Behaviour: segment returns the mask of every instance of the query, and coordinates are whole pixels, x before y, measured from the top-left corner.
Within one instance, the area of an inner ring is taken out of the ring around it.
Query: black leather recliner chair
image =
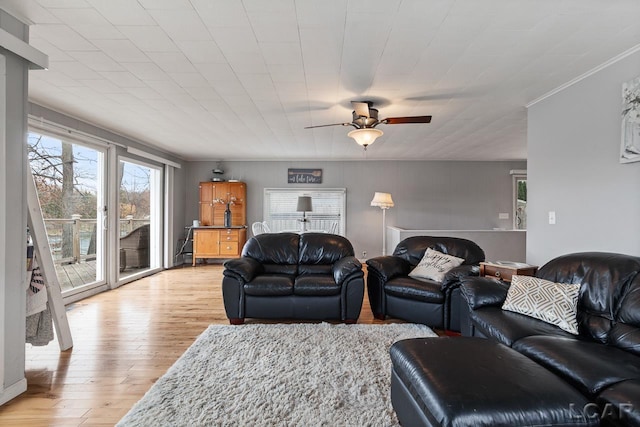
[[[324,233],[269,233],[255,236],[248,240],[243,249],[241,258],[225,261],[222,287],[225,310],[231,324],[242,324],[245,318],[260,318],[330,320],[340,320],[346,323],[356,323],[361,310],[364,293],[364,275],[361,262],[355,257],[351,243],[342,236]]]
[[[437,328],[456,331],[460,330],[459,317],[460,299],[459,284],[462,277],[479,274],[479,263],[485,260],[484,251],[475,243],[467,239],[448,237],[417,236],[407,238],[399,243],[391,256],[378,257],[367,260],[368,271],[367,284],[369,299],[374,316],[379,319],[389,316]],[[449,271],[442,282],[422,281],[407,276],[422,259],[428,248],[464,259],[463,264]]]

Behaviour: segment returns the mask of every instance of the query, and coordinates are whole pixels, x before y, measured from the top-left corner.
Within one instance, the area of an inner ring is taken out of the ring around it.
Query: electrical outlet
[[[367,251],[362,251],[362,255],[363,259],[366,259],[367,253]]]
[[[504,213],[499,213],[499,219],[504,220],[508,220],[509,218],[509,213],[506,213],[502,212]]]
[[[556,212],[554,211],[549,211],[548,214],[548,221],[550,225],[555,225],[556,223]]]

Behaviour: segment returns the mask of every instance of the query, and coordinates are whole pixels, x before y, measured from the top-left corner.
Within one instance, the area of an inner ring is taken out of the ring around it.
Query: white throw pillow
[[[428,248],[425,253],[422,259],[414,269],[409,274],[410,277],[419,280],[432,280],[438,282],[442,282],[446,273],[455,267],[461,265],[464,261],[464,259],[442,253],[438,251]]]
[[[577,303],[581,284],[570,284],[556,283],[535,277],[514,275],[504,304],[501,309],[520,313],[557,326],[566,331],[573,334],[578,334],[577,316]]]

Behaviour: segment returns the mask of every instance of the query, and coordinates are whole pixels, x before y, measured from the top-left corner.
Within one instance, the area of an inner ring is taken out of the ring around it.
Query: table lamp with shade
[[[309,221],[306,217],[306,212],[312,212],[312,198],[309,196],[299,196],[297,201],[297,205],[296,212],[303,212],[303,218],[300,220],[302,225],[301,228],[303,233],[306,232],[306,225]]]
[[[390,193],[379,192],[375,192],[373,200],[371,202],[371,206],[378,207],[382,209],[383,217],[383,223],[382,227],[383,235],[382,233],[383,239],[382,255],[385,256],[386,254],[386,215],[385,217],[386,210],[394,206],[394,202],[393,201]]]

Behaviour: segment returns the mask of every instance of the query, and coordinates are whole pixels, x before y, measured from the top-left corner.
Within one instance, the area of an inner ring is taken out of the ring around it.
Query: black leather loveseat
[[[360,315],[364,293],[364,282],[361,262],[355,256],[351,243],[342,236],[324,233],[267,233],[255,236],[248,240],[243,249],[241,258],[226,261],[222,286],[225,310],[231,324],[242,324],[245,318],[260,318],[330,320],[340,320],[346,323],[355,323]]]
[[[504,283],[488,278],[464,278],[461,290],[467,306],[462,323],[462,335],[488,338],[510,347],[555,374],[581,393],[590,403],[589,416],[601,418],[603,425],[626,426],[640,426],[640,258],[619,254],[590,252],[565,255],[552,260],[538,270],[536,276],[556,283],[580,284],[577,307],[578,334],[574,335],[555,326],[522,314],[501,309],[509,288]]]
[[[389,316],[442,329],[460,331],[459,318],[460,296],[459,287],[460,279],[469,275],[478,275],[480,262],[485,260],[485,253],[476,243],[465,239],[450,237],[417,236],[405,239],[398,244],[392,255],[367,259],[368,276],[367,281],[368,296],[374,316],[379,319]],[[430,280],[417,280],[409,276],[410,272],[419,264],[428,248],[449,255],[464,259],[463,264],[448,271],[441,282]]]

